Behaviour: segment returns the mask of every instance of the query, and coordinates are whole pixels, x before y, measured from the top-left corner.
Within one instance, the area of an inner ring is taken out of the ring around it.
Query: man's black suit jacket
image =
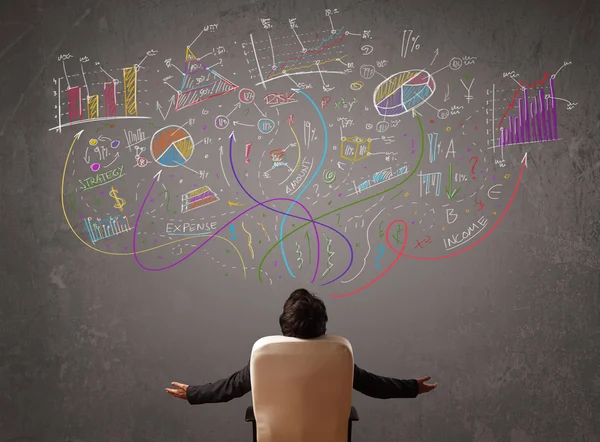
[[[227,402],[233,399],[241,397],[251,391],[250,363],[241,370],[226,378],[213,383],[195,386],[188,386],[187,391],[187,399],[190,404],[218,403]],[[404,380],[374,375],[354,365],[354,374],[353,389],[368,396],[379,399],[400,398],[415,398],[418,394],[418,383],[416,379]]]

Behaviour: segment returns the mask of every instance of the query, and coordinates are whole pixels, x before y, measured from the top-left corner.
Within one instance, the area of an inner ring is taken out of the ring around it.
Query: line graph
[[[340,43],[345,38],[346,34],[340,35],[343,29],[343,26],[340,30],[335,33],[330,35],[327,39],[323,39],[320,44],[315,47],[306,49],[305,51],[301,51],[300,55],[293,57],[287,59],[278,65],[273,67],[271,71],[267,76],[267,78],[271,78],[272,75],[278,71],[282,71],[288,64],[294,64],[305,58],[306,54],[313,54],[320,53]],[[335,37],[339,37],[333,42],[327,45],[324,44]]]
[[[534,82],[530,84],[522,80],[518,83],[522,87],[516,90],[510,103],[500,120],[497,126],[498,130],[500,128],[508,113],[514,106],[517,99],[522,90],[523,87],[526,87],[532,89],[539,85],[540,86],[544,85],[548,77],[548,73],[545,73],[542,79]]]
[[[264,39],[250,34],[248,43],[242,43],[242,47],[247,48],[244,52],[251,76],[257,80],[256,86],[263,86],[267,83],[281,78],[309,74],[330,74],[345,75],[346,64],[340,60],[347,56],[344,49],[344,40],[348,34],[343,27],[334,32],[330,30],[319,32],[327,35],[316,36],[312,33],[299,33],[287,31],[277,36],[270,32],[265,32]],[[329,69],[324,70],[321,66],[327,63]],[[335,67],[335,63],[339,63],[340,69]],[[323,86],[327,86],[323,79]]]

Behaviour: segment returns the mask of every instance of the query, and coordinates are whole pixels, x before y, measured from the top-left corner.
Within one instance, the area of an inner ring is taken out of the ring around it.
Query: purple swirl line
[[[241,188],[253,201],[259,204],[267,209],[277,213],[302,220],[311,222],[313,224],[317,241],[317,255],[315,272],[311,284],[315,281],[318,271],[320,256],[320,242],[317,227],[319,225],[327,228],[339,234],[348,244],[350,251],[350,262],[346,270],[336,278],[326,283],[322,284],[322,286],[329,284],[344,276],[349,270],[353,261],[353,249],[348,239],[341,232],[330,226],[314,220],[313,216],[306,207],[296,200],[294,200],[299,206],[303,208],[310,218],[309,219],[283,212],[270,207],[256,200],[246,189],[241,182],[236,172],[233,162],[233,156],[232,147],[234,135],[230,135],[229,139],[230,141],[229,151],[230,163],[234,177]],[[264,202],[272,201],[271,199]]]
[[[136,244],[137,231],[139,223],[143,210],[153,188],[159,177],[157,174],[144,199],[139,211],[134,228],[132,245],[134,257],[138,265],[142,268],[148,271],[163,271],[174,267],[187,259],[203,247],[207,243],[228,226],[245,214],[254,209],[261,206],[262,204],[274,201],[293,201],[292,199],[286,198],[275,198],[267,200],[263,203],[257,204],[251,207],[237,215],[215,232],[191,252],[176,262],[165,267],[155,268],[150,268],[143,265],[138,258]],[[303,205],[302,207],[308,212],[308,211]]]

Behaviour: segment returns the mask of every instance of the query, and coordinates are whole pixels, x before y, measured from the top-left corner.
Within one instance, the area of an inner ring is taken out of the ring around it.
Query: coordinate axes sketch
[[[327,9],[307,25],[292,17],[284,24],[273,25],[268,17],[258,18],[258,30],[241,41],[227,41],[218,24],[204,24],[188,42],[173,42],[176,54],[163,54],[151,49],[121,67],[93,61],[84,54],[59,56],[55,83],[55,126],[48,129],[62,135],[68,148],[61,179],[63,214],[73,234],[90,249],[110,256],[129,256],[145,271],[165,271],[192,259],[223,277],[253,278],[270,285],[285,277],[329,287],[330,297],[344,297],[361,292],[406,260],[445,260],[466,252],[491,236],[518,197],[520,183],[527,174],[528,155],[540,155],[526,149],[560,140],[560,118],[578,104],[561,97],[561,71],[572,63],[547,67],[556,73],[540,72],[538,78],[522,79],[518,72],[501,72],[493,84],[484,84],[472,74],[478,58],[471,54],[445,54],[416,29],[405,29],[380,46],[373,43],[376,30],[347,28],[338,9]]]

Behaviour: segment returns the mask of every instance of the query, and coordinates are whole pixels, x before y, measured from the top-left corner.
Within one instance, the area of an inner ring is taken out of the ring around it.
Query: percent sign
[[[412,37],[413,30],[408,30],[408,36],[406,35],[407,31],[405,30],[403,33],[403,38],[402,42],[401,55],[404,58],[406,58],[409,48],[411,42],[412,40],[412,45],[410,49],[411,54],[414,50],[418,50],[421,46],[416,42],[420,36]]]

